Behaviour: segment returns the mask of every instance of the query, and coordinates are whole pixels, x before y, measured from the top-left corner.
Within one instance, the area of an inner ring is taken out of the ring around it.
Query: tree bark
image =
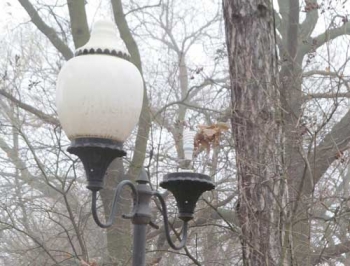
[[[280,194],[280,170],[281,158],[279,149],[280,129],[278,118],[279,93],[275,86],[275,55],[274,28],[272,16],[273,11],[268,0],[264,0],[259,2],[251,0],[224,0],[223,4],[231,82],[231,98],[233,110],[231,119],[233,135],[235,142],[239,195],[239,201],[237,205],[237,209],[241,231],[241,237],[243,260],[243,264],[255,266],[264,265],[276,265],[280,255],[280,231],[277,224],[279,218],[277,204],[277,200],[272,196]]]
[[[118,204],[118,217],[113,225],[107,231],[107,241],[108,257],[105,255],[104,262],[106,265],[113,266],[127,265],[131,255],[131,224],[130,220],[119,218],[122,213],[126,214],[130,212],[130,206],[123,201]],[[116,159],[111,164],[108,169],[105,179],[105,183],[104,188],[101,192],[101,197],[106,220],[111,212],[111,207],[113,202],[116,186],[127,177],[124,174],[123,159]],[[122,199],[130,199],[131,197],[129,191],[123,191]]]
[[[150,128],[151,126],[151,115],[149,107],[149,102],[147,92],[146,85],[144,82],[144,88],[143,103],[139,121],[137,134],[136,138],[134,154],[131,162],[128,174],[130,178],[135,179],[135,177],[139,175],[145,159]],[[132,35],[124,14],[122,2],[121,0],[111,0],[113,10],[113,14],[121,37],[125,44],[131,56],[131,61],[135,65],[143,75],[141,59],[138,47],[136,42]]]
[[[85,1],[83,0],[67,0],[67,3],[69,11],[70,18],[71,30],[75,47],[78,48],[86,44],[89,39],[90,35],[87,19],[85,7]]]

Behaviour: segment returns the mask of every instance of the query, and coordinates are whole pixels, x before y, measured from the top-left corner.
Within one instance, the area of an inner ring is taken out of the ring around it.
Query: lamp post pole
[[[146,241],[146,237],[147,225],[151,223],[151,210],[149,205],[151,198],[153,194],[148,183],[149,182],[144,170],[136,181],[137,184],[136,187],[138,194],[137,211],[132,219],[133,227],[133,266],[141,266],[145,265],[145,257]]]
[[[142,266],[146,265],[145,255],[146,237],[146,224],[134,224],[133,235],[133,266]]]
[[[108,221],[101,222],[98,216],[97,207],[97,194],[103,188],[106,171],[112,160],[127,155],[123,148],[123,143],[131,133],[138,120],[141,111],[143,94],[143,80],[137,68],[130,62],[128,53],[117,48],[119,44],[115,26],[112,22],[104,21],[98,21],[92,31],[90,40],[86,45],[78,49],[75,57],[67,62],[60,72],[57,82],[57,110],[62,127],[71,142],[67,152],[77,155],[83,164],[87,180],[87,187],[92,193],[92,215],[97,225],[102,228],[107,228],[113,225],[117,212],[118,200],[124,187],[129,187],[132,193],[133,207],[131,214],[123,214],[122,218],[131,219],[134,226],[133,235],[133,266],[145,266],[145,253],[147,225],[158,228],[151,220],[152,216],[150,202],[153,196],[159,201],[164,222],[164,227],[167,241],[171,248],[178,250],[186,246],[188,222],[192,219],[197,201],[203,192],[214,189],[214,185],[209,176],[190,171],[170,173],[164,176],[160,186],[173,194],[177,203],[178,211],[178,218],[183,221],[180,245],[175,245],[171,239],[165,200],[159,192],[153,191],[149,185],[149,178],[143,168],[135,184],[130,180],[124,180],[117,185]],[[185,162],[191,162],[193,149],[193,134],[184,134]]]

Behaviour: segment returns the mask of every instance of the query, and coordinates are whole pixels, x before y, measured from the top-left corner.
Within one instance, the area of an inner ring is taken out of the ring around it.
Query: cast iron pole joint
[[[101,222],[97,214],[97,190],[92,190],[92,211],[93,217],[97,225],[102,228],[107,228],[112,226],[115,220],[118,209],[118,200],[124,187],[128,187],[132,190],[133,208],[130,214],[123,214],[122,217],[126,219],[131,219],[133,224],[136,226],[141,225],[150,225],[154,228],[160,228],[151,221],[152,215],[150,204],[152,196],[155,196],[159,201],[161,205],[161,213],[163,217],[165,233],[169,246],[175,250],[180,250],[186,245],[187,237],[187,221],[183,221],[182,236],[180,239],[180,243],[177,247],[171,240],[167,209],[165,201],[161,194],[157,191],[152,191],[149,185],[148,177],[144,170],[143,170],[140,176],[136,181],[136,186],[131,181],[127,180],[122,181],[117,187],[114,197],[111,213],[106,223]]]

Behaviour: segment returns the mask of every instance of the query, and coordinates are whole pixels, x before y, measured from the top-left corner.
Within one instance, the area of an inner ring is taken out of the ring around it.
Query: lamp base
[[[116,158],[121,157],[126,155],[126,152],[122,148],[122,142],[113,141],[108,139],[94,138],[78,138],[73,140],[67,150],[69,153],[77,155],[82,162],[86,173],[88,183],[87,188],[93,191],[97,191],[103,188],[104,182],[104,177],[107,169],[111,162]]]

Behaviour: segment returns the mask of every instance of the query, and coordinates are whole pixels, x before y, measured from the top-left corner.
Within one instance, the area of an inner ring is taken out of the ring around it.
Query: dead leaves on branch
[[[81,262],[80,266],[98,266],[98,265],[95,261],[89,262],[87,262],[83,260],[79,261]]]
[[[314,10],[320,9],[323,6],[319,4],[315,1],[305,1],[305,7],[303,11],[304,12],[310,12]]]
[[[206,150],[207,154],[209,154],[211,146],[213,148],[217,147],[220,143],[220,138],[223,132],[227,132],[229,128],[227,124],[223,123],[218,123],[209,126],[205,125],[199,125],[197,126],[199,130],[198,131],[195,136],[194,141],[194,157],[198,156],[203,150]]]

